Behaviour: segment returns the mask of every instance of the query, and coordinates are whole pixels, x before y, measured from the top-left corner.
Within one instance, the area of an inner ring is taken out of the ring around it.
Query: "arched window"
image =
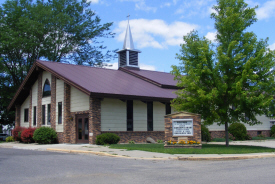
[[[51,95],[51,89],[50,84],[48,79],[47,78],[44,84],[43,91],[43,97],[46,97]]]

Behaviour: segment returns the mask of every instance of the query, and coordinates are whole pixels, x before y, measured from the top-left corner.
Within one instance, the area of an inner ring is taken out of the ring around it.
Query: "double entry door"
[[[76,142],[79,143],[89,143],[89,121],[88,114],[83,114],[85,115],[76,115]]]

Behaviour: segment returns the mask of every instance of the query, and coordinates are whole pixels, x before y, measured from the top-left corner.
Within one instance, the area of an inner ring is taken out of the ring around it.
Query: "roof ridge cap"
[[[92,68],[103,69],[109,70],[118,71],[118,69],[102,68],[93,66],[81,65],[74,64],[70,63],[64,63],[51,61],[39,60],[35,60],[38,62],[47,63],[48,62],[56,64],[67,65],[77,66],[82,67]]]

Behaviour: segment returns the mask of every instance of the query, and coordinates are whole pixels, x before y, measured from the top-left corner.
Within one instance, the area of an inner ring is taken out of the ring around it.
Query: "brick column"
[[[71,134],[70,129],[71,129],[70,126],[71,122],[70,117],[71,116],[70,107],[71,104],[70,103],[71,90],[69,89],[71,89],[70,85],[69,85],[65,83],[64,84],[64,129],[65,143],[70,143],[70,132]]]
[[[89,133],[92,133],[93,135],[94,136],[89,136],[89,144],[95,144],[96,138],[96,136],[101,134],[101,99],[95,98],[90,97],[89,104],[90,104],[89,107]]]
[[[52,75],[51,76],[51,129],[52,127],[55,131],[56,129],[56,77]]]
[[[21,106],[19,105],[15,105],[15,127],[19,127],[20,125],[20,116]]]
[[[29,127],[32,127],[32,89],[30,89],[30,91],[29,98],[30,96],[29,101],[29,112],[28,117],[29,115],[28,119],[29,123]]]
[[[42,123],[42,76],[43,72],[41,72],[38,76],[38,86],[37,101],[37,126],[38,128],[41,127]]]

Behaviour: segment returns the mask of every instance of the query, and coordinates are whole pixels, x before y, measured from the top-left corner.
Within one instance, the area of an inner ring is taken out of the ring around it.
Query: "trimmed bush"
[[[14,142],[14,138],[11,136],[10,136],[6,138],[6,142]]]
[[[15,141],[21,141],[21,133],[18,132],[21,132],[27,128],[23,127],[16,127],[12,130],[12,134]]]
[[[275,125],[274,125],[271,127],[270,136],[275,137]]]
[[[27,143],[32,143],[34,142],[33,137],[34,132],[36,129],[37,128],[33,128],[29,127],[31,128],[26,129],[21,132],[21,138],[22,142]]]
[[[231,133],[234,136],[236,140],[246,140],[247,136],[247,131],[245,126],[243,125],[245,124],[239,123],[233,123],[229,126],[228,130],[230,134]]]
[[[34,131],[33,138],[35,141],[36,142],[40,144],[47,144],[56,143],[57,139],[57,134],[55,130],[49,127],[41,127],[39,128]]]
[[[96,144],[99,145],[112,144],[116,144],[120,141],[120,137],[117,135],[113,133],[104,133],[102,134],[97,136],[96,139]]]
[[[211,136],[209,130],[206,126],[202,124],[201,127],[201,131],[202,141],[210,142],[211,140]]]

